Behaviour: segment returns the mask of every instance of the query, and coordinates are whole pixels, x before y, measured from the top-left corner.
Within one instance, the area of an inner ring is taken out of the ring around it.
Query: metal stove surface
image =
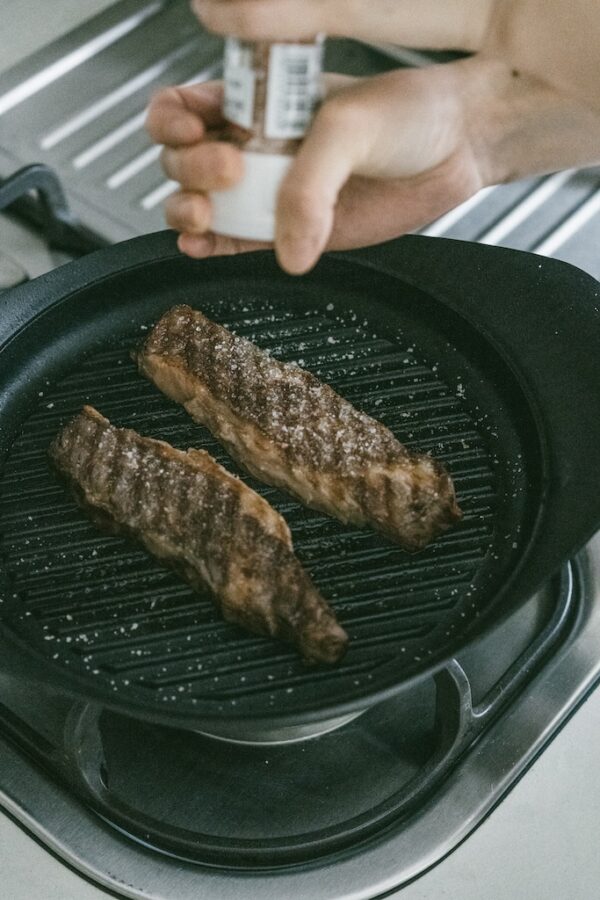
[[[461,699],[446,730],[447,749],[463,747],[436,785],[436,792],[362,845],[301,865],[249,871],[186,862],[145,847],[138,833],[135,842],[100,819],[64,783],[33,760],[53,740],[52,727],[61,726],[61,715],[48,718],[45,738],[36,729],[35,703],[30,703],[29,729],[8,714],[0,728],[0,806],[72,868],[119,896],[177,900],[200,896],[218,900],[236,896],[336,900],[359,900],[405,893],[400,888],[443,858],[467,836],[510,789],[600,679],[600,535],[562,574],[562,595],[571,597],[558,650],[524,671],[518,693],[480,735],[475,727],[486,712],[485,695],[512,660],[497,658],[497,644],[475,649],[453,664],[437,684]],[[169,190],[141,127],[148,93],[161,82],[186,80],[181,61],[194,62],[187,76],[198,75],[198,59],[219,61],[217,45],[192,35],[187,5],[179,0],[132,2],[120,2],[0,78],[0,174],[8,174],[22,162],[51,161],[64,177],[70,200],[84,223],[111,241],[162,226],[160,203]],[[597,170],[563,173],[482,192],[423,231],[428,234],[479,240],[552,255],[571,261],[599,277],[600,175]],[[63,254],[50,251],[16,220],[4,216],[0,218],[0,250],[34,276],[67,260]],[[391,64],[380,52],[347,44],[332,52],[341,54],[332,66],[363,74]],[[540,630],[541,611],[553,607],[550,587],[528,605],[510,627],[531,636]],[[86,81],[94,95],[77,93],[82,109],[73,111],[72,92],[64,78],[71,72],[74,85]],[[53,128],[50,146],[39,107],[52,102]],[[407,64],[427,64],[425,56],[393,50]],[[184,31],[191,36],[189,48],[178,57],[176,47]],[[143,36],[148,58],[133,52]],[[370,727],[367,718],[361,725],[349,723],[345,728]],[[487,683],[476,685],[478,667]],[[469,734],[477,740],[459,745]],[[177,37],[167,36],[165,22]],[[573,884],[573,896],[584,896]]]
[[[600,677],[600,536],[571,564],[564,568],[560,582],[553,589],[567,602],[560,617],[567,627],[559,646],[544,660],[526,667],[527,684],[455,764],[432,796],[424,798],[417,811],[357,847],[303,865],[248,869],[193,864],[152,850],[139,835],[134,842],[90,811],[55,777],[50,777],[17,750],[6,735],[12,730],[5,714],[0,742],[1,805],[56,854],[93,881],[125,897],[185,900],[204,896],[216,900],[239,898],[318,898],[322,900],[365,900],[384,896],[432,866],[469,834],[518,779],[567,717],[587,695]],[[489,711],[497,692],[481,695],[476,703],[468,687],[450,729],[453,742]],[[449,666],[447,678],[466,687],[465,672],[481,679],[481,661],[494,659],[490,648],[500,646],[488,641]],[[500,637],[511,639],[510,631],[525,632],[539,615],[539,597],[518,613]],[[44,742],[32,732],[30,752],[37,753]],[[23,745],[23,728],[15,722],[11,734]],[[262,748],[261,762],[273,759],[273,748]],[[225,796],[219,814],[226,819],[228,802]],[[368,769],[371,760],[367,756],[361,763]],[[44,740],[53,742],[49,732]]]

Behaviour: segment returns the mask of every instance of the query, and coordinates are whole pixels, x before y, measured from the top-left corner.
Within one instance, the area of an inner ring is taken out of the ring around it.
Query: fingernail
[[[300,237],[290,234],[286,234],[276,240],[276,252],[277,258],[282,268],[291,274],[304,274],[312,268],[317,261],[319,253],[318,241],[314,238],[304,235]]]

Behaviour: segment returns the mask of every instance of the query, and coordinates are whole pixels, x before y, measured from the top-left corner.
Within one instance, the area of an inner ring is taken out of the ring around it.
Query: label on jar
[[[303,137],[311,123],[316,106],[321,98],[321,78],[323,46],[320,42],[309,44],[273,44],[270,49],[267,88],[267,98],[265,118],[265,137],[275,139],[294,139]]]
[[[224,92],[223,113],[227,120],[244,128],[251,129],[254,121],[255,88],[256,76],[253,66],[253,46],[240,41],[234,38],[227,38],[225,45],[224,68]]]

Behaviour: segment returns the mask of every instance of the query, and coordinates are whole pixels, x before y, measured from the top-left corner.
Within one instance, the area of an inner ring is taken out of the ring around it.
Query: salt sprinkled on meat
[[[372,419],[296,363],[282,363],[245,338],[237,336],[188,307],[176,307],[165,314],[149,336],[138,358],[140,369],[172,398],[183,403],[197,421],[208,426],[235,459],[267,483],[286,488],[309,504],[349,522],[371,523],[409,548],[418,548],[460,516],[451,482],[442,466],[408,451],[383,424]],[[333,335],[327,336],[327,344],[339,343]]]

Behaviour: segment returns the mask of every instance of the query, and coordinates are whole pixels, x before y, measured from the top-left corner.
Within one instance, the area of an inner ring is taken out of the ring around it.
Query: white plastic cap
[[[211,193],[213,209],[212,230],[216,233],[238,238],[266,241],[273,241],[275,234],[275,214],[277,197],[280,185],[293,160],[293,156],[276,154],[250,152],[243,152],[244,162],[244,176],[241,182],[231,189]]]

